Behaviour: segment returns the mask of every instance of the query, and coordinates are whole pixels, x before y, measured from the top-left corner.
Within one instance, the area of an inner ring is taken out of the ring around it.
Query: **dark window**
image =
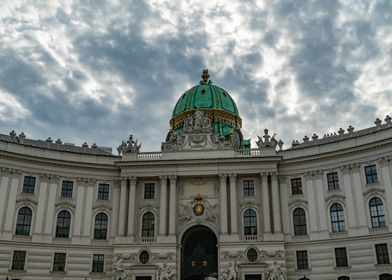
[[[328,189],[331,190],[339,189],[339,181],[338,174],[337,172],[333,172],[331,173],[327,173],[327,177]]]
[[[384,227],[386,226],[385,219],[385,215],[383,203],[381,199],[377,197],[375,197],[370,200],[369,205],[370,213],[372,228],[377,228]]]
[[[345,223],[343,206],[342,205],[338,203],[334,203],[331,207],[330,210],[330,214],[331,222],[332,232],[344,232],[345,230]]]
[[[73,181],[68,181],[66,180],[62,182],[61,197],[72,197],[73,191]]]
[[[338,280],[349,280],[351,279],[347,276],[341,276],[336,279]]]
[[[293,195],[297,194],[301,194],[303,193],[302,186],[302,182],[301,178],[292,178],[291,181],[291,185],[292,193]]]
[[[155,197],[155,183],[145,183],[144,194],[144,199],[154,199]]]
[[[251,197],[255,196],[255,193],[254,180],[244,180],[243,183],[243,196],[246,197]]]
[[[65,210],[64,210],[60,212],[59,213],[57,217],[56,232],[56,237],[59,238],[67,238],[69,237],[71,218],[71,216],[69,212]]]
[[[335,248],[335,255],[336,263],[336,267],[348,267],[348,264],[347,251],[345,247],[341,248]]]
[[[392,275],[390,274],[383,274],[381,275],[380,275],[379,279],[382,280],[392,280]]]
[[[146,251],[142,251],[139,256],[139,259],[140,263],[145,264],[147,264],[149,261],[150,257],[148,252]]]
[[[365,170],[366,182],[368,184],[377,183],[378,181],[377,170],[376,165],[368,165],[370,166],[365,166]]]
[[[26,251],[14,251],[13,255],[12,264],[11,270],[24,270],[26,257]]]
[[[98,189],[98,200],[109,200],[109,184],[99,184]]]
[[[95,254],[93,255],[92,272],[104,272],[104,263],[105,255],[103,254]]]
[[[53,264],[53,268],[52,271],[57,272],[64,272],[65,270],[66,257],[66,253],[55,253],[54,256]]]
[[[304,251],[296,251],[297,267],[298,270],[305,269],[309,269],[308,259],[308,255],[306,250],[302,250]]]
[[[252,248],[248,250],[247,253],[247,258],[249,261],[250,262],[255,262],[257,260],[258,256],[258,254],[256,250]]]
[[[95,216],[94,232],[94,239],[96,239],[105,240],[107,237],[108,219],[107,215],[104,213],[100,213]]]
[[[144,214],[142,220],[142,237],[154,237],[155,221],[155,217],[153,213],[152,212],[148,212]]]
[[[293,212],[293,217],[294,231],[294,235],[297,236],[307,235],[306,218],[305,210],[301,208],[296,208]]]
[[[32,211],[31,209],[27,207],[24,207],[19,210],[17,218],[17,223],[16,228],[15,235],[22,235],[29,236],[30,234],[30,230],[32,218]]]
[[[32,176],[25,176],[24,179],[22,191],[24,193],[31,193],[33,194],[35,190],[35,186],[36,178]]]
[[[388,245],[386,244],[376,244],[375,246],[377,258],[377,263],[380,264],[389,264],[390,262],[389,258]]]
[[[255,211],[251,209],[249,209],[244,212],[244,235],[257,235],[257,216]]]

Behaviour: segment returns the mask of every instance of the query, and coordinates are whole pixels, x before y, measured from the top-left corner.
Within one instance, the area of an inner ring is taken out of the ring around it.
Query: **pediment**
[[[60,201],[55,204],[56,207],[65,207],[76,208],[76,205],[70,201],[64,200],[62,201]]]
[[[385,190],[380,188],[374,187],[373,187],[369,189],[363,193],[364,196],[368,196],[370,194],[377,194],[384,193],[385,191]]]
[[[299,199],[296,199],[288,203],[290,206],[293,205],[297,204],[300,205],[306,204],[307,206],[308,202],[307,200],[298,198]]]
[[[333,200],[344,200],[345,198],[345,196],[340,194],[335,194],[337,193],[333,194],[332,194],[325,198],[326,203],[327,202]]]

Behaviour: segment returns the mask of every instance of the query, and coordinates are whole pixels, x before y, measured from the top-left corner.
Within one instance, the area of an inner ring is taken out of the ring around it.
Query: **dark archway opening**
[[[186,232],[183,236],[181,243],[182,247],[181,254],[181,280],[202,280],[207,276],[217,276],[217,238],[213,231],[207,227],[203,226],[194,226],[186,231]]]

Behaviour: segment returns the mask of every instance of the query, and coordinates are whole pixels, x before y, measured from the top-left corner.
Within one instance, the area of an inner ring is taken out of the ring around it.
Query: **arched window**
[[[58,238],[68,238],[69,236],[71,219],[71,215],[68,211],[64,210],[60,212],[59,212],[57,216],[56,233],[55,237],[56,236]]]
[[[338,280],[349,280],[351,279],[347,276],[341,276],[336,279]]]
[[[155,221],[155,217],[153,213],[152,212],[148,212],[144,214],[142,218],[142,237],[154,237]]]
[[[383,203],[381,199],[377,197],[375,197],[370,200],[369,205],[370,213],[372,228],[386,227],[385,220],[385,215]]]
[[[294,235],[296,236],[307,235],[306,218],[305,210],[301,208],[296,208],[293,212],[293,217],[294,231]]]
[[[392,275],[390,274],[383,274],[379,276],[379,279],[382,280],[392,280]]]
[[[94,239],[106,240],[107,236],[108,220],[108,218],[106,214],[104,213],[100,213],[95,216],[94,232]]]
[[[345,223],[343,206],[342,205],[338,203],[334,203],[330,208],[330,214],[331,222],[332,232],[341,232],[345,231]]]
[[[249,209],[244,212],[244,235],[257,235],[257,216],[255,211],[251,209]]]
[[[30,234],[30,230],[32,218],[32,210],[28,207],[22,207],[18,212],[16,229],[15,234],[18,235],[22,235],[29,236]]]

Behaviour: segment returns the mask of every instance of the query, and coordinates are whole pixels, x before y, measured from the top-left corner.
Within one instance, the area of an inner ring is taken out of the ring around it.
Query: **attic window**
[[[206,91],[207,90],[203,89],[200,91],[204,94]]]

